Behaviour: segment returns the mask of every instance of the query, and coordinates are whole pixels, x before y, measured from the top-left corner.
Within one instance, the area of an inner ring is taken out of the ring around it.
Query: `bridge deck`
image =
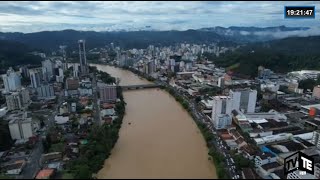
[[[143,84],[141,85],[132,85],[122,86],[121,85],[122,89],[127,90],[132,89],[136,89],[151,88],[155,88],[160,87],[160,85],[154,84]]]

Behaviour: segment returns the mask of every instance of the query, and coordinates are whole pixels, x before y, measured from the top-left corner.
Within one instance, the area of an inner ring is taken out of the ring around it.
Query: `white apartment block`
[[[14,139],[18,140],[23,139],[28,139],[28,138],[33,136],[33,128],[34,126],[32,121],[31,118],[24,118],[22,119],[14,119],[9,122],[9,127],[11,138]]]
[[[14,92],[8,95],[6,95],[6,102],[8,110],[8,111],[20,109],[21,110],[27,106],[30,102],[30,98],[28,90],[24,88],[17,92]]]
[[[37,93],[38,98],[51,98],[55,96],[54,94],[54,90],[52,85],[46,84],[48,85],[43,85],[39,87],[36,89],[38,94]]]
[[[232,109],[240,110],[245,113],[251,113],[255,112],[256,103],[257,99],[257,92],[256,90],[246,89],[239,89],[237,90],[230,90],[229,95],[231,97],[232,101]]]
[[[54,77],[54,63],[49,59],[42,61],[42,68],[43,76],[46,81],[49,81],[52,77],[53,75]]]
[[[232,101],[232,99],[228,96],[216,96],[213,98],[212,109],[212,122],[214,125],[216,129],[222,129],[229,125],[231,125],[232,120],[231,119]]]
[[[7,73],[2,75],[3,82],[5,89],[6,92],[15,91],[21,88],[21,79],[20,75],[16,72],[10,67],[7,72]]]

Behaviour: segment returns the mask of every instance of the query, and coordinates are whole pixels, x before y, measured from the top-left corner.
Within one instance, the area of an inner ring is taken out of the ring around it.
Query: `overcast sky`
[[[177,30],[196,29],[205,27],[224,26],[222,27],[237,26],[256,26],[260,27],[285,25],[286,26],[303,26],[307,27],[320,26],[319,15],[320,2],[311,1],[275,2],[253,2],[249,1],[245,2],[226,1],[208,2],[180,2],[167,2],[163,1],[155,2],[112,2],[108,1],[102,2],[97,1],[87,2],[75,2],[69,1],[51,2],[47,1],[35,2],[10,2],[0,2],[0,31],[5,32],[35,32],[47,30],[61,30],[65,29],[86,30],[103,31],[123,29],[142,28],[150,25],[152,29],[161,30]],[[312,5],[316,6],[316,19],[284,19],[284,5]]]

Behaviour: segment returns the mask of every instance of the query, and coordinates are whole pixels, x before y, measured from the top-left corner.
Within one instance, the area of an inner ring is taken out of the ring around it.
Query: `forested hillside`
[[[257,76],[257,68],[261,65],[274,71],[283,73],[294,70],[307,69],[316,69],[320,70],[320,36],[312,36],[308,37],[295,37],[272,41],[260,43],[255,43],[244,46],[235,51],[224,54],[217,58],[214,54],[204,54],[209,60],[214,62],[218,66],[229,68],[234,72],[235,72],[253,77]]]

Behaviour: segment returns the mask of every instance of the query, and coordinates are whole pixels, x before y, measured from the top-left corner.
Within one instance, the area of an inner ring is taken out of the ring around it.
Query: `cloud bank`
[[[255,2],[228,1],[210,2],[129,2],[96,1],[84,2],[69,1],[51,2],[47,1],[33,2],[24,1],[22,2],[15,2],[11,1],[0,3],[0,31],[5,32],[34,32],[48,30],[57,30],[68,29],[83,30],[108,31],[124,29],[129,30],[138,30],[147,26],[151,26],[151,29],[160,30],[176,30],[197,29],[205,27],[224,26],[222,27],[237,26],[255,26],[260,27],[285,25],[286,26],[299,26],[310,27],[319,26],[319,18],[306,20],[300,20],[284,19],[283,11],[284,5],[312,5],[316,6],[316,17],[319,12],[320,2],[313,1],[289,2],[265,2],[261,1]]]

